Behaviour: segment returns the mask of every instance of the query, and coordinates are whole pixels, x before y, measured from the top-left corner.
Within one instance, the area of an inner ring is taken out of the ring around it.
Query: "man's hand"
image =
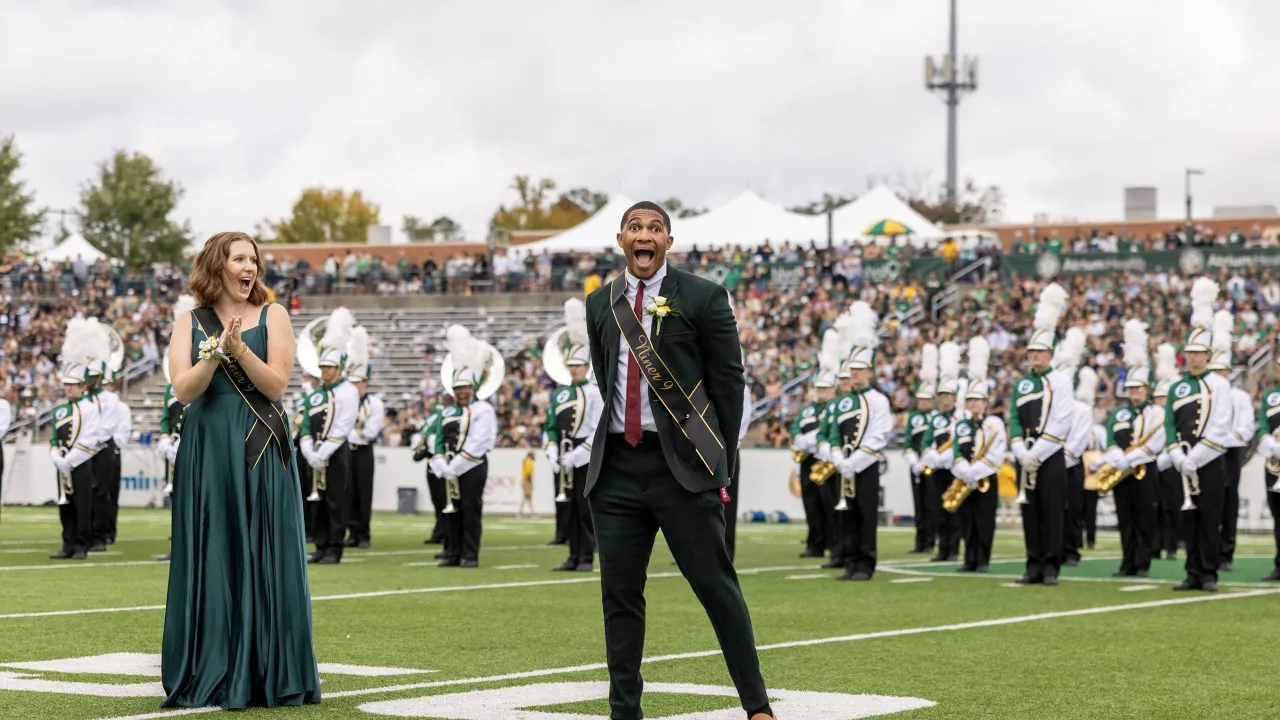
[[[1026,452],[1025,457],[1020,460],[1020,464],[1023,469],[1029,472],[1036,471],[1041,467],[1042,461],[1037,457],[1029,452]]]

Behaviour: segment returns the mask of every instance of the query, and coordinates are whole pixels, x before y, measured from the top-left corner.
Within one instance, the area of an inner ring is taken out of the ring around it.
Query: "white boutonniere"
[[[221,363],[226,363],[229,359],[225,353],[219,346],[220,339],[218,335],[214,335],[208,337],[199,344],[199,358],[202,360],[213,359]]]
[[[655,336],[660,332],[663,319],[670,316],[678,316],[679,314],[675,308],[671,305],[667,298],[659,295],[654,297],[644,309],[645,313],[655,318],[654,331]]]

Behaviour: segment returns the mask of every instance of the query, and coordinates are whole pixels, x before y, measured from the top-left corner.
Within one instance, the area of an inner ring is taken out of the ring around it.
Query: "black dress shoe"
[[[115,536],[113,536],[106,539],[106,544],[110,545],[114,544],[115,540]]]
[[[1043,580],[1043,585],[1048,586],[1056,586],[1058,583],[1058,576],[1046,576]]]
[[[156,557],[156,561],[162,561],[166,562],[171,560],[171,554],[164,554]]]
[[[322,557],[317,560],[316,564],[340,564],[340,558],[331,555],[327,555]]]
[[[844,566],[844,562],[833,559],[823,563],[820,567],[823,569],[835,569],[840,568]]]
[[[569,560],[553,568],[552,567],[553,571],[573,571],[577,569],[577,564],[574,560]]]
[[[868,581],[871,579],[871,575],[867,573],[863,572],[854,573],[851,579],[853,581]]]
[[[1183,591],[1196,590],[1200,589],[1200,584],[1187,579],[1171,587],[1175,591]]]
[[[928,560],[931,562],[945,562],[949,559],[947,557],[940,555],[934,555]]]
[[[347,538],[343,543],[343,547],[357,547],[358,541],[354,538]]]
[[[71,559],[76,560],[83,560],[87,559],[87,555],[85,551],[77,551],[71,555]]]
[[[974,572],[979,573],[985,573],[989,572],[988,565],[982,564],[984,565],[978,565],[974,570]]]
[[[461,560],[460,567],[467,568],[474,568],[478,567],[478,560],[472,559]]]
[[[1087,542],[1087,546],[1086,546],[1088,550],[1094,550],[1095,548],[1095,542]]]
[[[975,567],[966,565],[955,568],[955,572],[964,572],[966,573],[975,571]]]
[[[836,580],[841,581],[849,581],[853,579],[854,573],[846,570],[845,572],[835,578]]]
[[[1228,561],[1220,564],[1219,572],[1232,572],[1234,569],[1234,565],[1232,561]]]
[[[105,552],[106,548],[104,544],[99,542],[90,546],[87,552]]]
[[[1032,578],[1026,575],[1024,575],[1014,581],[1016,585],[1017,584],[1022,585],[1034,584],[1038,584],[1043,582],[1043,578]]]
[[[458,559],[446,559],[441,561],[438,565],[438,567],[459,567],[462,562]]]
[[[446,559],[449,557],[447,552],[441,551],[443,552],[436,553],[433,557],[439,560]]]
[[[819,551],[805,551],[798,556],[801,558],[818,558],[825,557],[823,553]]]
[[[558,539],[554,539],[546,544],[549,546],[567,545],[567,540]]]
[[[57,553],[49,555],[49,559],[70,559],[74,553],[66,550],[62,550]]]
[[[1136,577],[1144,578],[1149,577],[1149,571],[1144,569],[1140,569],[1134,573],[1135,578]]]
[[[1206,580],[1202,582],[1200,589],[1207,592],[1218,592],[1218,584],[1216,580]]]
[[[1272,571],[1268,576],[1261,578],[1262,581],[1280,581],[1280,569]]]
[[[594,572],[594,568],[593,563],[581,563],[574,568],[575,571],[582,572]]]
[[[366,549],[370,548],[370,541],[366,540],[362,540],[358,542],[357,547],[361,549]]]
[[[925,548],[914,548],[908,552],[911,554],[922,554],[930,551],[926,548]]]
[[[1131,577],[1135,576],[1135,572],[1130,570],[1126,570],[1122,568],[1112,574],[1112,577]]]
[[[958,554],[952,554],[946,558],[946,562],[956,562],[960,559]]]
[[[1080,559],[1078,556],[1073,556],[1065,559],[1062,564],[1069,567],[1074,567],[1079,565]]]

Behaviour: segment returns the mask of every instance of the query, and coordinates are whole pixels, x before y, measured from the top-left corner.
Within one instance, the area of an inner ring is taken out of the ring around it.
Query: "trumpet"
[[[173,490],[173,482],[174,470],[173,463],[167,460],[166,461],[166,485],[163,490],[163,494],[167,496],[172,494]]]
[[[454,504],[455,499],[460,502],[460,487],[459,480],[455,478],[451,480],[446,476],[445,478],[446,500],[446,506],[440,511],[445,514],[452,514],[458,512],[457,508]],[[455,453],[451,452],[446,452],[446,463],[451,462]]]
[[[953,438],[947,438],[949,439],[936,449],[936,453],[947,453],[952,447]],[[930,466],[924,466],[920,474],[925,477],[931,476],[937,470]]]
[[[841,473],[841,489],[839,502],[833,508],[837,511],[844,511],[849,509],[847,499],[856,499],[856,493],[855,478],[851,476],[845,476]],[[847,443],[843,449],[847,456],[857,449],[853,446]],[[835,472],[835,467],[832,463],[832,471]]]
[[[71,504],[67,496],[74,493],[71,475],[67,473],[58,472],[59,482],[59,496],[57,501],[57,505],[62,506]]]
[[[321,499],[319,493],[327,489],[327,467],[312,468],[313,483],[311,492],[307,499],[308,502],[317,502]]]
[[[558,476],[559,491],[555,499],[556,503],[565,503],[569,501],[567,491],[573,490],[573,469],[564,467],[564,463],[567,462],[567,455],[572,452],[573,444],[571,439],[562,439],[560,442],[559,455],[561,466]]]
[[[1028,470],[1026,467],[1020,467],[1021,473],[1019,484],[1019,493],[1017,497],[1017,503],[1023,505],[1030,504],[1026,494],[1028,489],[1035,490],[1036,484],[1037,470]]]
[[[1280,459],[1272,458],[1268,458],[1265,463],[1265,471],[1270,474],[1280,476]],[[1272,436],[1275,440],[1280,441],[1280,426],[1272,432]],[[1280,492],[1280,478],[1271,488],[1271,491]]]
[[[1180,509],[1182,511],[1196,510],[1197,506],[1192,496],[1200,494],[1198,475],[1194,473],[1189,473],[1182,472],[1181,477],[1184,497],[1184,501]],[[1189,453],[1191,446],[1189,442],[1184,441],[1178,445],[1184,454]]]

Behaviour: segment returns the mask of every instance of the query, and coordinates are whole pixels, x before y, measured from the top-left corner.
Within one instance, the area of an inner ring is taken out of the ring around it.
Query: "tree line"
[[[86,242],[107,256],[124,261],[128,267],[140,268],[152,263],[180,261],[194,238],[190,222],[174,217],[185,190],[144,153],[118,151],[96,166],[94,176],[80,188],[77,208],[65,211],[38,206],[34,194],[19,177],[22,156],[12,135],[0,137],[0,253],[27,247],[51,230],[59,243],[70,235],[68,215]],[[277,220],[265,219],[255,229],[260,242],[357,244],[366,242],[368,227],[382,224],[379,205],[359,192],[318,186],[304,189],[286,217]],[[568,229],[584,221],[609,202],[608,194],[583,186],[561,191],[554,179],[516,175],[509,188],[515,199],[499,206],[490,219],[490,233]],[[998,187],[980,187],[970,179],[960,191],[956,203],[948,203],[940,187],[899,182],[896,189],[913,208],[935,223],[980,223],[998,219],[1004,200]],[[463,241],[461,226],[446,214],[430,220],[414,215],[404,215],[399,226],[411,243]],[[824,193],[821,200],[788,209],[806,214],[824,214],[856,199],[856,195]],[[673,197],[660,202],[674,217],[689,218],[708,212]],[[55,228],[51,223],[53,215],[61,217]]]

